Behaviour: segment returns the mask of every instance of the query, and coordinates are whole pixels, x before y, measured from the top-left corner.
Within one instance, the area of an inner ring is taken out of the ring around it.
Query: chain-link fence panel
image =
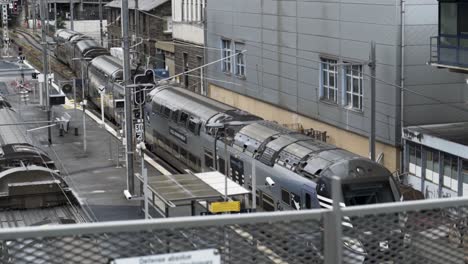
[[[343,260],[346,263],[408,263],[417,264],[468,263],[468,207],[462,206],[461,207],[435,208],[424,210],[403,210],[399,212],[383,213],[379,210],[379,213],[344,217],[343,222],[343,249],[354,247],[361,248],[364,258],[357,259],[344,253]]]
[[[214,217],[204,217],[204,220],[194,222],[186,217],[186,224],[173,225],[170,219],[165,221],[164,225],[155,221],[155,226],[147,224],[139,226],[135,224],[128,231],[128,225],[122,226],[118,223],[109,231],[87,231],[88,224],[81,230],[70,233],[66,230],[59,235],[47,236],[47,229],[37,235],[8,238],[8,235],[0,234],[0,263],[81,263],[110,263],[114,259],[162,254],[207,249],[215,249],[220,255],[222,263],[323,263],[323,233],[322,222],[320,214],[313,218],[306,218],[286,220],[283,216],[280,221],[274,219],[281,214],[269,214],[272,216],[259,222],[255,220],[257,216],[239,217],[235,220],[229,219],[229,224],[223,224],[223,220],[213,221]]]

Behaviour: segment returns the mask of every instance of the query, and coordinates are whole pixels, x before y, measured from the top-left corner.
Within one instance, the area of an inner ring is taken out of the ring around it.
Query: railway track
[[[29,61],[37,68],[42,68],[43,64],[40,58],[42,57],[43,48],[41,44],[41,40],[28,32],[21,29],[16,28],[12,35],[15,40],[15,43],[20,45],[23,47],[23,51]],[[50,55],[50,67],[52,71],[57,76],[59,80],[69,80],[76,77],[75,76],[72,71],[64,64],[58,60],[54,53],[53,49],[49,48],[48,51]]]
[[[33,65],[38,68],[43,68],[42,60],[36,60],[35,64],[30,58],[40,58],[43,50],[41,43],[41,39],[37,37],[26,31],[17,28],[15,31],[16,35],[20,36],[22,38],[16,37],[16,42],[19,43],[25,48],[31,53],[31,55],[36,57],[28,56],[28,61],[31,61]],[[48,49],[51,59],[51,69],[59,79],[64,80],[69,80],[76,77],[75,76],[68,66],[59,61],[55,55],[53,49]],[[159,164],[173,174],[182,173],[186,173],[182,169],[178,169],[162,158],[152,152],[147,150],[145,154],[157,163]],[[90,104],[88,110],[97,116],[99,116],[100,112],[97,106],[93,104]],[[77,86],[77,100],[81,101],[81,87]],[[115,123],[111,122],[114,129],[117,129],[117,125]],[[68,98],[71,94],[67,94]]]

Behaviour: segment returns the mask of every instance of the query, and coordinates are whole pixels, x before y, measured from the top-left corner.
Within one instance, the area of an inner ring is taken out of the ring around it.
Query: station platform
[[[119,150],[119,140],[97,121],[95,116],[90,110],[85,114],[87,148],[86,153],[83,149],[83,112],[78,103],[76,110],[72,101],[66,100],[66,105],[52,106],[52,121],[66,114],[71,117],[68,132],[61,134],[58,126],[51,127],[51,146],[48,140],[48,129],[46,124],[40,124],[26,125],[27,133],[41,149],[48,153],[50,158],[54,160],[63,178],[74,192],[88,218],[92,221],[107,221],[137,219],[143,219],[139,201],[126,200],[123,194],[123,190],[127,189],[127,181],[124,157],[121,146]],[[19,75],[5,76],[0,76],[0,85],[2,93],[9,101],[14,109],[19,112],[23,122],[39,122],[47,120],[47,112],[40,104],[40,90],[36,80],[32,80],[30,74],[24,74],[24,83],[30,91],[27,100],[22,99],[18,92],[17,84],[19,80]],[[149,162],[146,166],[148,170],[148,175],[161,175]],[[139,171],[139,162],[135,161],[135,172]],[[117,161],[120,150],[121,154],[119,165]],[[78,128],[78,135],[75,135],[75,128]]]

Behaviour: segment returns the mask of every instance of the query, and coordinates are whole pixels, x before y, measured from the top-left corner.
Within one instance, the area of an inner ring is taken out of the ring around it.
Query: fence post
[[[324,216],[324,235],[324,263],[327,264],[341,264],[343,255],[342,251],[343,247],[342,242],[342,214],[340,204],[342,200],[340,181],[338,177],[334,176],[332,179],[332,195],[333,207],[331,211],[327,212]]]

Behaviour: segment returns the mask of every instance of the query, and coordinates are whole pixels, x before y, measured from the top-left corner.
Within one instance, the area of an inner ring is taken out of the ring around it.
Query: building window
[[[290,194],[287,190],[283,189],[281,189],[282,201],[287,204],[290,205]]]
[[[363,82],[362,65],[353,65],[345,67],[346,71],[345,76],[346,82],[345,80],[346,86],[346,105],[350,108],[362,111],[363,107],[362,105],[363,99]]]
[[[189,70],[188,59],[188,53],[183,52],[183,70],[184,74],[183,75],[183,79],[184,87],[187,88],[189,87],[189,79],[188,74],[185,73]]]
[[[444,153],[443,166],[443,186],[444,186],[453,190],[457,191],[458,189],[458,158],[449,154]]]
[[[325,59],[321,59],[322,63],[321,64],[321,71],[322,77],[320,86],[321,90],[321,98],[328,101],[332,102],[337,103],[337,90],[338,92],[337,83],[337,71],[336,60]]]
[[[164,33],[172,33],[173,28],[172,17],[170,16],[165,16],[164,19],[166,21],[164,25]]]
[[[429,149],[425,149],[426,153],[426,164],[425,179],[434,183],[437,184],[439,183],[439,152],[435,150]]]
[[[457,7],[457,3],[450,3],[440,2],[440,16],[439,31],[441,36],[440,40],[440,44],[446,46],[458,46],[458,41],[456,37],[457,33],[457,14],[458,12]]]
[[[226,73],[231,73],[231,62],[232,64],[231,57],[232,50],[231,47],[231,40],[222,39],[222,59],[223,57],[222,64],[222,71]]]
[[[246,68],[245,61],[245,54],[243,53],[244,47],[244,45],[245,44],[236,42],[235,45],[235,54],[236,52],[235,60],[235,64],[236,70],[235,68],[236,75],[241,77],[245,77],[245,66]]]
[[[421,147],[422,146],[410,143],[408,144],[409,150],[409,173],[414,176],[421,177],[422,160],[421,159]]]
[[[468,195],[468,160],[463,159],[462,168],[463,186],[463,194],[465,197],[465,194]]]

